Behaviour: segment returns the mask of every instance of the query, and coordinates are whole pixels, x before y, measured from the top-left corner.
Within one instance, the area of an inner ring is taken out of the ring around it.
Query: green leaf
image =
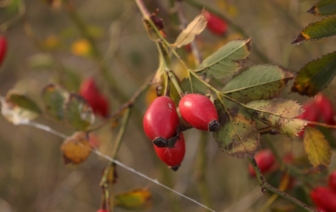
[[[192,42],[195,38],[195,36],[199,35],[205,28],[207,25],[207,21],[203,10],[202,13],[196,17],[195,17],[193,21],[191,21],[185,29],[180,33],[175,42],[173,45],[179,48]]]
[[[54,118],[58,120],[63,120],[64,118],[64,112],[63,110],[65,102],[69,95],[68,93],[56,85],[50,84],[45,87],[42,91],[41,98],[44,103],[47,114]]]
[[[313,96],[325,88],[331,81],[334,77],[336,73],[336,51],[309,62],[303,67],[301,69],[298,73],[295,79],[292,89],[293,92],[297,92],[302,95]]]
[[[327,15],[331,15],[336,13],[336,1],[334,0],[320,0],[319,2],[315,4],[312,8],[307,11],[308,12],[315,15],[321,15],[319,16]]]
[[[17,125],[28,122],[38,117],[41,113],[41,111],[35,102],[26,96],[22,94],[19,94],[14,91],[10,91],[6,96],[6,98],[1,98],[1,105],[2,103],[1,112],[2,114],[7,120],[15,125]]]
[[[77,130],[79,130],[83,131],[87,130],[90,125],[94,122],[94,118],[95,118],[91,108],[85,100],[85,99],[80,96],[81,95],[74,94],[70,94],[65,104],[64,112],[64,116],[67,122],[73,127]]]
[[[211,55],[202,62],[194,71],[200,74],[204,74],[208,77],[212,76],[217,79],[228,77],[232,75],[242,67],[242,60],[247,58],[250,52],[251,44],[251,38],[246,40],[234,40],[229,42]]]
[[[225,150],[228,154],[233,156],[240,157],[253,156],[255,151],[259,148],[260,142],[260,135],[257,128],[256,124],[252,119],[251,115],[240,105],[236,103],[226,99],[223,100],[223,104],[219,99],[216,99],[214,103],[218,112],[220,125],[221,125],[220,129],[214,133],[214,138],[219,144],[220,148]]]
[[[222,90],[224,94],[226,94],[240,102],[244,103],[249,102],[255,100],[266,99],[270,99],[276,97],[285,87],[288,81],[294,77],[292,73],[280,67],[273,65],[258,65],[254,66],[248,67],[242,70],[229,81]]]
[[[330,164],[331,160],[331,149],[328,142],[325,140],[324,136],[321,132],[316,129],[312,127],[306,127],[305,130],[303,142],[304,142],[304,148],[310,162],[313,166],[313,167],[319,171],[322,171]]]
[[[295,118],[303,112],[302,107],[298,104],[291,100],[276,99],[272,100],[265,100],[255,101],[251,102],[246,105],[249,109],[254,118],[256,118],[271,126],[275,129],[280,133],[288,136],[293,137],[297,136],[299,132],[301,132],[307,123],[305,120],[297,119]]]
[[[329,17],[317,22],[309,24],[308,26],[303,29],[297,37],[291,44],[299,44],[302,42],[306,41],[315,40],[327,37],[334,36],[336,33],[336,17]]]
[[[208,88],[198,79],[195,76],[191,75],[190,74],[190,79],[183,79],[181,83],[181,87],[184,92],[191,93],[195,93],[204,94],[208,92]],[[191,85],[192,83],[192,87]]]
[[[123,193],[115,195],[115,197],[114,204],[119,207],[125,208],[126,209],[137,210],[141,210],[149,208],[152,204],[152,196],[151,192],[147,189],[133,189],[133,190]]]

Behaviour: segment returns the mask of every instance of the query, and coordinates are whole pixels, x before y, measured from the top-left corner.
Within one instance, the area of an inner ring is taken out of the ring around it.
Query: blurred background
[[[2,35],[8,40],[8,50],[4,61],[0,68],[0,95],[5,96],[9,90],[14,89],[26,94],[41,105],[40,94],[43,87],[50,83],[58,83],[70,91],[77,92],[81,82],[88,77],[93,77],[102,93],[108,98],[111,113],[116,111],[120,105],[128,100],[134,92],[154,74],[158,66],[158,55],[155,44],[149,38],[142,22],[142,17],[134,1],[115,0],[111,1],[101,0],[92,1],[86,0],[63,1],[59,0],[0,0],[0,26],[1,31],[9,26]],[[92,212],[100,209],[101,191],[99,184],[102,172],[108,161],[92,153],[88,160],[77,166],[64,165],[60,148],[63,139],[46,132],[26,126],[15,126],[1,117],[0,122],[0,212]],[[210,207],[216,211],[260,211],[271,195],[261,193],[257,180],[248,174],[248,160],[230,157],[219,149],[211,134],[205,134],[193,129],[185,132],[187,149],[185,158],[179,170],[174,172],[158,159],[149,140],[144,134],[142,126],[142,117],[153,95],[153,91],[149,89],[136,101],[126,133],[117,156],[119,161]],[[303,43],[298,46],[290,45],[305,25],[321,19],[305,12],[316,2],[312,0],[272,0],[268,1],[210,0],[202,2],[208,6],[214,8],[223,14],[244,32],[244,35],[229,24],[227,32],[221,36],[216,35],[207,30],[197,37],[197,43],[204,57],[210,54],[231,39],[238,38],[252,38],[252,51],[247,64],[271,63],[282,66],[295,73],[308,61],[335,50],[335,38]],[[152,193],[152,205],[140,211],[207,211],[197,205],[122,168],[117,166],[118,179],[114,187],[115,194],[137,188],[148,188]],[[144,3],[152,13],[159,7],[158,16],[164,20],[167,39],[173,43],[181,28],[173,17],[175,11],[170,4],[174,1],[145,0]],[[272,140],[280,155],[292,154],[299,164],[305,164],[302,138],[292,139],[279,135],[262,137],[261,148],[268,148],[268,140]],[[119,128],[112,129],[109,125],[95,132],[100,150],[109,155]],[[73,129],[44,117],[35,120],[69,136],[73,133]],[[279,197],[271,206],[267,207],[264,211],[300,211]],[[201,10],[183,1],[183,8],[186,17],[190,22]],[[266,176],[273,185],[278,186],[283,173],[276,171]],[[282,95],[304,103],[307,98],[291,93],[289,85]],[[189,65],[193,67],[193,56],[182,47],[179,51],[181,56]],[[331,84],[324,92],[336,104],[336,96],[332,93],[335,83]],[[299,179],[294,186],[301,187],[296,192],[294,187],[290,192],[304,193],[307,188],[302,188]],[[324,184],[323,172],[316,184]],[[336,169],[335,156],[329,170]],[[21,3],[25,3],[25,14],[21,17],[22,10]],[[177,71],[181,67],[173,60],[173,65]],[[95,43],[94,47],[87,41],[88,37]],[[115,211],[128,211],[116,206]],[[301,199],[305,200],[307,194],[302,194]],[[96,122],[103,121],[98,116]]]

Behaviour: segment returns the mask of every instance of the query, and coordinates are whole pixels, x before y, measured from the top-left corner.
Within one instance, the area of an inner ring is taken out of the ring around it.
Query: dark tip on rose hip
[[[214,132],[218,130],[219,130],[220,126],[219,122],[216,120],[214,120],[210,122],[208,126],[208,128],[210,132]]]
[[[180,165],[175,166],[171,167],[170,167],[173,171],[177,171],[179,169]]]
[[[168,142],[167,139],[165,139],[161,137],[157,138],[153,141],[154,145],[155,145],[160,148],[166,147],[168,146]]]

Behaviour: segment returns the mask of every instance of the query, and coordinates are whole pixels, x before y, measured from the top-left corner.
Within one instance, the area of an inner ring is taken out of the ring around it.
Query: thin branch
[[[256,176],[260,184],[261,190],[264,194],[267,191],[269,191],[278,195],[288,200],[306,211],[314,212],[318,212],[317,210],[313,209],[304,203],[290,195],[278,189],[267,183],[258,166],[254,158],[252,157],[248,157],[249,161],[253,168],[256,174]]]

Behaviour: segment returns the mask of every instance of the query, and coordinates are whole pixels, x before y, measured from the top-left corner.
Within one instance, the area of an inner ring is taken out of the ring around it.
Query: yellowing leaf
[[[219,99],[215,100],[215,105],[218,112],[219,120],[221,126],[220,129],[213,134],[215,139],[219,144],[220,147],[225,150],[228,154],[233,156],[240,157],[253,156],[255,151],[259,148],[260,142],[260,135],[257,128],[256,123],[252,119],[251,115],[240,105],[225,98],[223,104]]]
[[[91,146],[88,140],[88,135],[84,132],[75,132],[72,136],[66,139],[61,146],[61,150],[63,154],[64,163],[67,164],[79,164],[86,160],[90,154],[91,152]]]
[[[203,11],[201,14],[194,18],[194,20],[188,24],[188,26],[180,33],[175,42],[173,45],[179,48],[190,43],[194,40],[195,36],[199,34],[204,30],[207,25],[207,23],[206,16],[205,18]]]
[[[114,200],[115,205],[126,209],[139,210],[145,209],[150,207],[152,204],[151,200],[152,196],[152,195],[148,189],[135,189],[130,191],[123,193],[115,195],[115,202]]]
[[[312,127],[306,127],[305,130],[303,142],[304,142],[304,149],[308,156],[308,158],[313,167],[319,171],[323,171],[330,163],[331,157],[331,149],[328,142],[325,139],[324,135],[318,130]]]
[[[14,91],[9,91],[4,99],[1,99],[2,109],[1,107],[1,112],[2,114],[7,120],[15,125],[18,125],[22,123],[29,122],[29,121],[34,119],[40,115],[41,111],[35,102],[26,96],[22,94],[17,93]]]

